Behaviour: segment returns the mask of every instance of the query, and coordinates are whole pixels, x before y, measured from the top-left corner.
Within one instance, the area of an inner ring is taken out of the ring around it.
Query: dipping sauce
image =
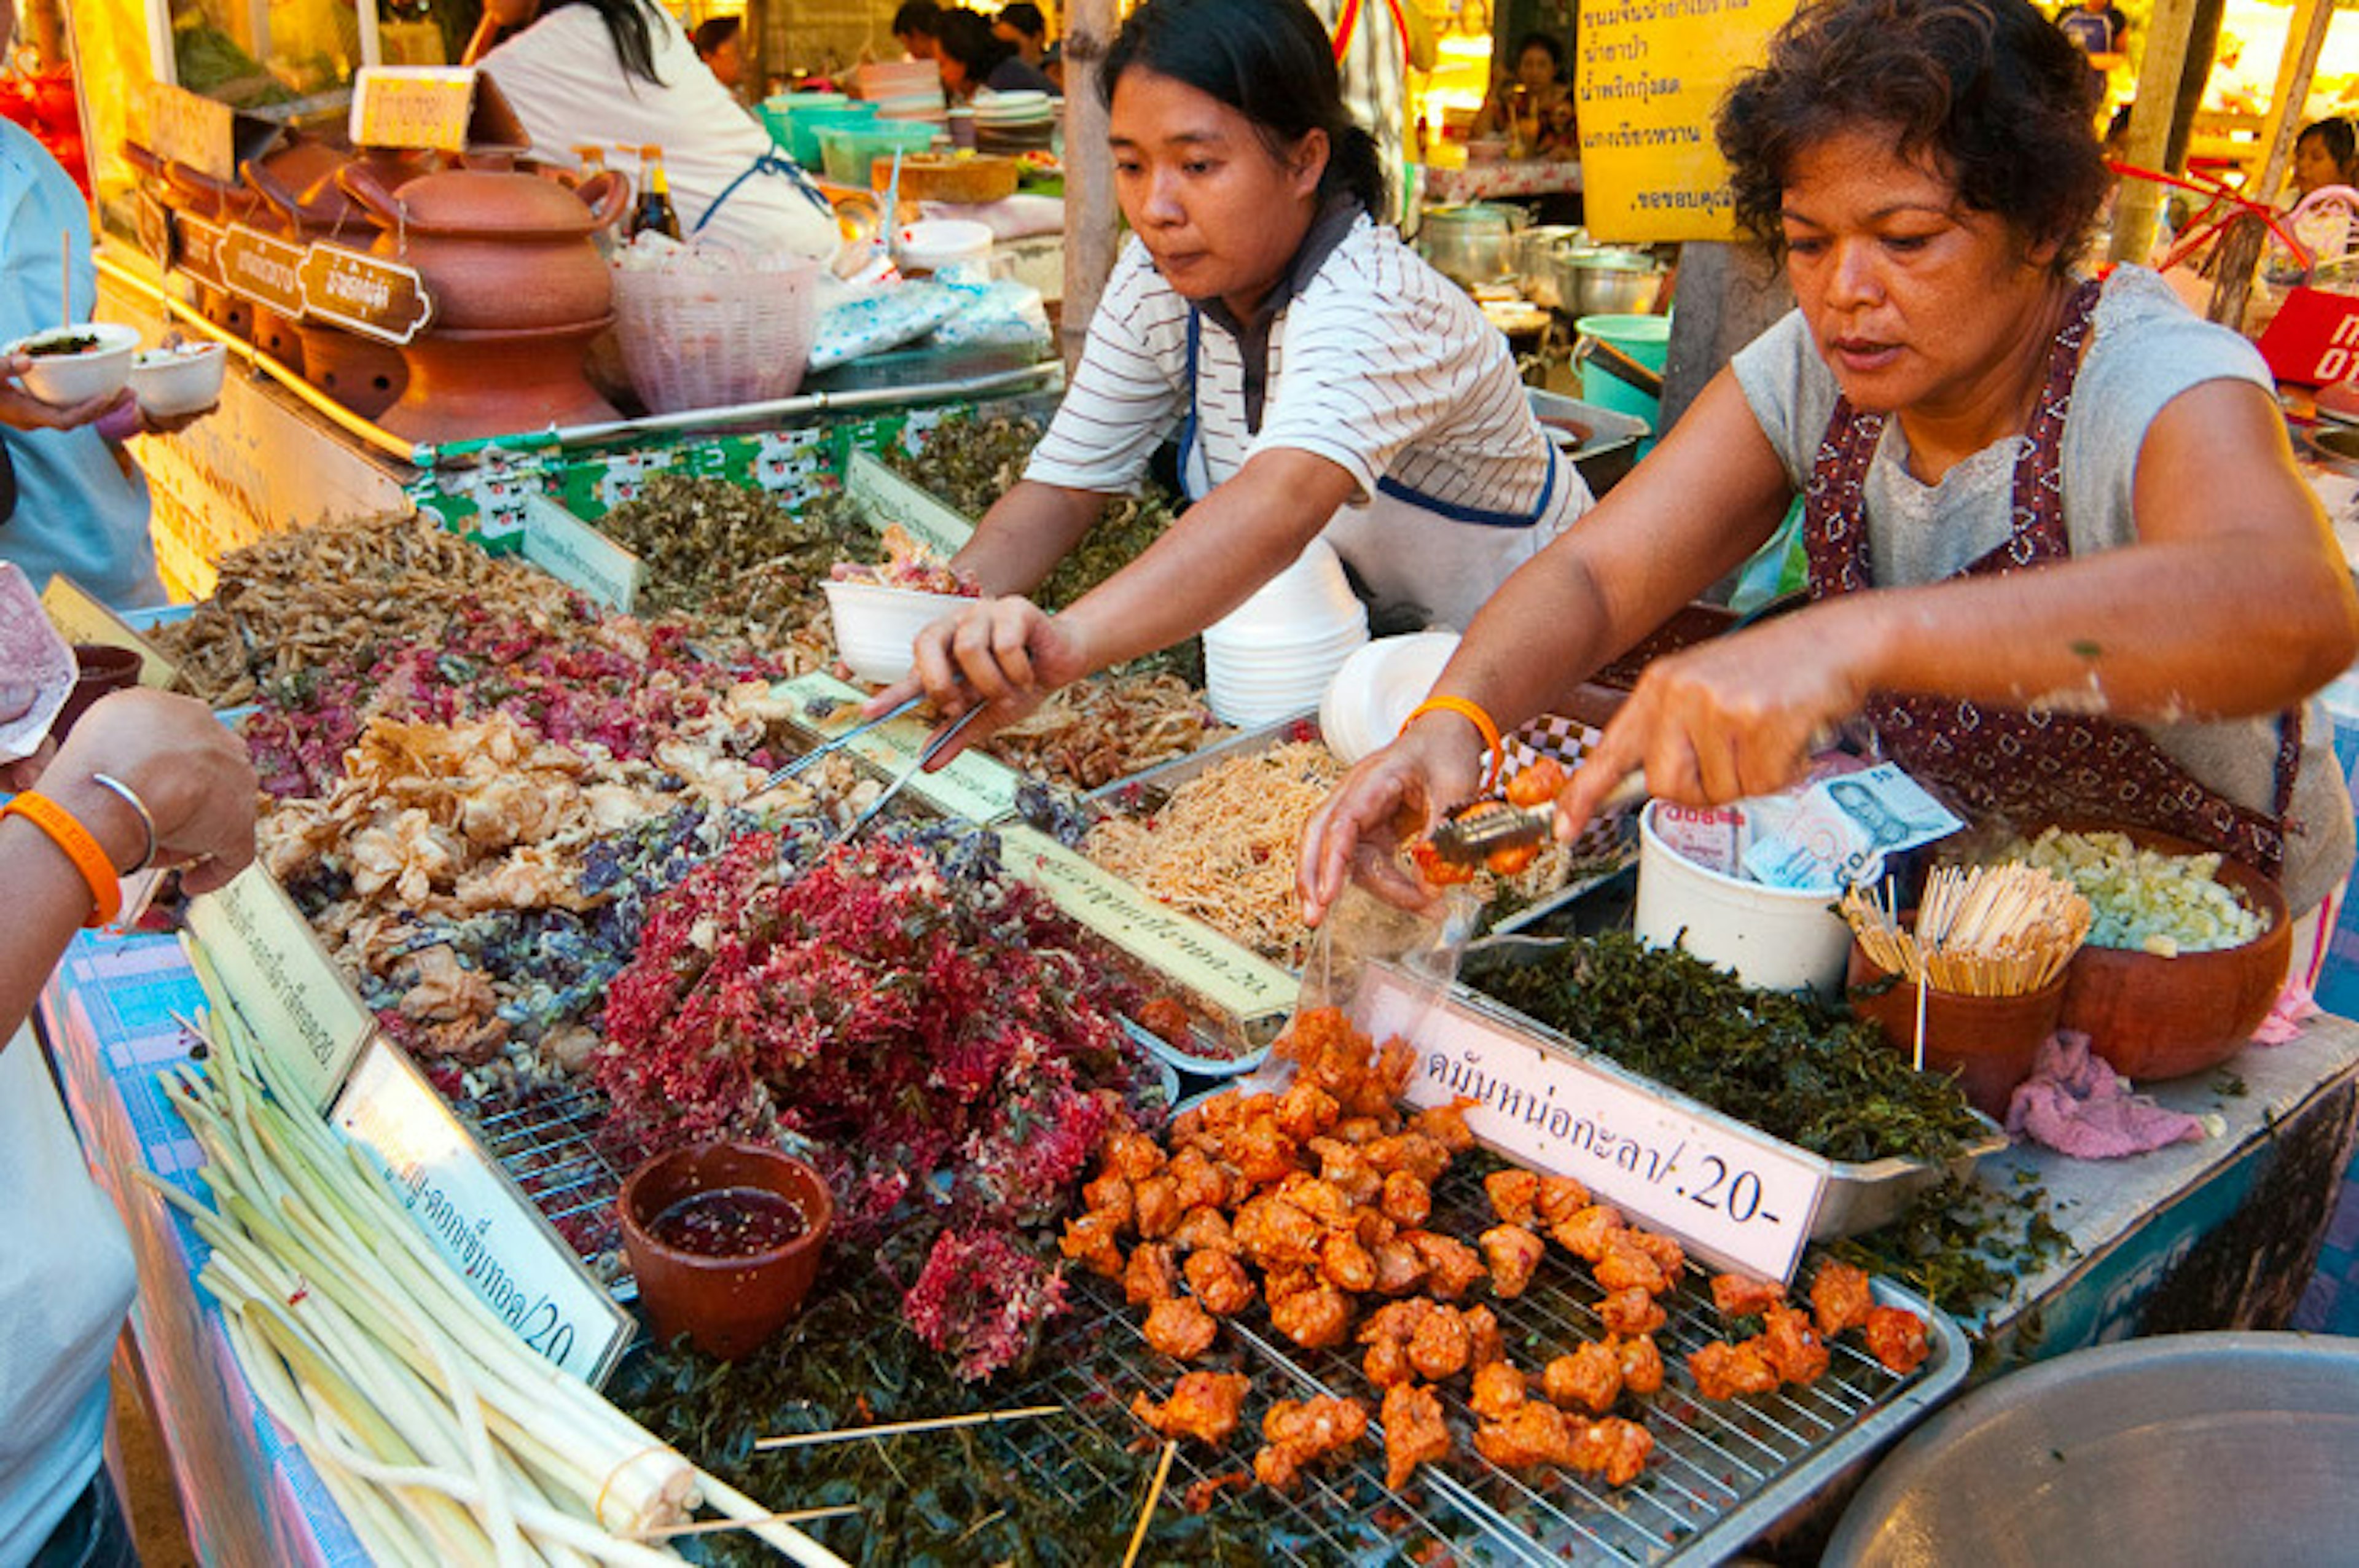
[[[769,1251],[795,1240],[810,1228],[801,1206],[781,1195],[754,1187],[728,1187],[702,1191],[679,1199],[663,1210],[647,1228],[649,1235],[661,1245],[695,1255],[718,1258],[744,1257]]]

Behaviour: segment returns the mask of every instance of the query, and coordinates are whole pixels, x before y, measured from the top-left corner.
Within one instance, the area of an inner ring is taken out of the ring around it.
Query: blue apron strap
[[[1194,306],[1190,305],[1187,320],[1185,375],[1188,403],[1180,435],[1178,470],[1183,492],[1188,489],[1189,466],[1197,431],[1198,381],[1201,317]],[[1190,495],[1190,501],[1201,500],[1201,496]]]
[[[1379,479],[1377,492],[1455,522],[1483,526],[1516,529],[1534,526],[1549,513],[1558,485],[1558,463],[1570,460],[1549,442],[1547,476],[1538,497],[1528,514],[1487,510],[1439,500],[1388,476]]]
[[[723,204],[749,178],[758,174],[771,174],[786,178],[821,211],[832,219],[833,208],[797,163],[766,150],[755,159],[715,196],[691,227],[690,236],[701,233]]]

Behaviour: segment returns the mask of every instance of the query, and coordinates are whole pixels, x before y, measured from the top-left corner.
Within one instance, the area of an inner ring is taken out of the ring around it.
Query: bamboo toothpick
[[[629,1533],[623,1538],[646,1543],[753,1529],[767,1524],[790,1524],[860,1514],[863,1510],[858,1505],[843,1505],[767,1514],[750,1519],[730,1519],[697,1521],[653,1528]]]
[[[995,1412],[982,1412],[805,1433],[786,1434],[759,1438],[753,1446],[756,1452],[933,1430],[995,1423],[1065,1413],[1062,1405],[1041,1405]]]
[[[1122,1568],[1133,1568],[1140,1552],[1164,1488],[1178,1449],[1177,1439],[1167,1442],[1142,1511],[1133,1532]]]

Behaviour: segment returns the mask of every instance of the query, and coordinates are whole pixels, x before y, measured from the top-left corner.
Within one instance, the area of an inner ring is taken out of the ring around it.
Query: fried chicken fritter
[[[1136,1130],[1125,1129],[1109,1134],[1103,1151],[1103,1165],[1134,1184],[1157,1173],[1164,1164],[1164,1153],[1153,1138]]]
[[[1478,1427],[1473,1439],[1475,1449],[1487,1460],[1506,1469],[1526,1469],[1567,1463],[1573,1450],[1574,1424],[1554,1405],[1527,1400],[1514,1406],[1503,1416]]]
[[[1180,1150],[1171,1160],[1166,1172],[1174,1182],[1177,1198],[1184,1213],[1203,1206],[1219,1206],[1226,1198],[1229,1184],[1227,1176],[1200,1151],[1191,1148]]]
[[[1723,1401],[1742,1395],[1772,1392],[1778,1385],[1778,1378],[1756,1340],[1740,1343],[1712,1342],[1688,1356],[1688,1364],[1703,1398]]]
[[[1379,1419],[1383,1426],[1386,1458],[1386,1487],[1397,1491],[1409,1479],[1419,1464],[1444,1459],[1451,1451],[1451,1442],[1440,1399],[1430,1390],[1411,1382],[1388,1388],[1382,1403]]]
[[[1562,1248],[1593,1265],[1604,1258],[1614,1238],[1625,1228],[1621,1212],[1609,1205],[1593,1204],[1579,1210],[1551,1228],[1551,1236]]]
[[[1367,1145],[1367,1154],[1373,1166],[1388,1175],[1397,1172],[1407,1172],[1429,1185],[1447,1169],[1451,1159],[1449,1148],[1430,1134],[1413,1130],[1381,1138]]]
[[[1759,1315],[1768,1307],[1785,1300],[1785,1290],[1779,1282],[1728,1272],[1714,1275],[1709,1283],[1716,1310],[1723,1320]]]
[[[1595,1416],[1610,1409],[1621,1394],[1623,1380],[1618,1356],[1608,1342],[1594,1341],[1583,1345],[1575,1352],[1551,1359],[1542,1370],[1542,1390],[1548,1400],[1562,1409],[1582,1409]]]
[[[1462,1312],[1470,1340],[1470,1364],[1478,1368],[1502,1360],[1505,1357],[1504,1336],[1495,1316],[1488,1305],[1479,1305]]]
[[[1321,1271],[1328,1281],[1340,1289],[1358,1293],[1375,1290],[1377,1275],[1375,1260],[1367,1249],[1348,1231],[1332,1231],[1322,1239],[1321,1250]]]
[[[1850,1264],[1830,1260],[1822,1262],[1811,1284],[1810,1298],[1817,1325],[1822,1336],[1831,1339],[1849,1328],[1864,1325],[1875,1304],[1868,1274]]]
[[[1592,1195],[1583,1184],[1571,1176],[1545,1175],[1540,1178],[1535,1207],[1537,1218],[1541,1226],[1551,1227],[1567,1220],[1593,1203]]]
[[[1376,1267],[1376,1292],[1388,1296],[1405,1296],[1423,1283],[1429,1271],[1428,1266],[1416,1249],[1404,1239],[1396,1238],[1375,1244],[1371,1249]]]
[[[1242,1405],[1252,1386],[1246,1375],[1196,1370],[1181,1374],[1168,1400],[1158,1406],[1142,1392],[1135,1396],[1130,1409],[1158,1434],[1169,1438],[1191,1437],[1214,1447],[1226,1441],[1237,1428]]]
[[[1686,1260],[1683,1249],[1675,1238],[1631,1227],[1623,1238],[1626,1244],[1650,1258],[1663,1272],[1671,1286],[1675,1287],[1685,1271]]]
[[[1363,1359],[1363,1372],[1370,1383],[1380,1389],[1415,1380],[1416,1372],[1409,1360],[1407,1341],[1397,1337],[1382,1336],[1368,1342]]]
[[[1431,1201],[1430,1189],[1426,1181],[1406,1171],[1394,1171],[1384,1177],[1379,1202],[1381,1212],[1398,1225],[1407,1227],[1422,1226],[1430,1214]]]
[[[1465,1108],[1475,1101],[1459,1100],[1449,1105],[1428,1108],[1414,1114],[1409,1124],[1412,1131],[1430,1137],[1452,1155],[1474,1147],[1475,1139],[1464,1119]]]
[[[1364,1206],[1374,1202],[1382,1189],[1383,1175],[1369,1163],[1360,1148],[1332,1137],[1321,1137],[1309,1141],[1307,1147],[1321,1162],[1320,1178],[1331,1184],[1354,1206]]]
[[[1504,1223],[1483,1232],[1478,1239],[1491,1273],[1493,1293],[1505,1300],[1521,1295],[1546,1251],[1546,1243],[1532,1231],[1516,1224]]]
[[[1231,1224],[1231,1234],[1245,1255],[1265,1270],[1314,1266],[1319,1260],[1322,1232],[1317,1222],[1300,1209],[1273,1195],[1267,1194],[1251,1199],[1238,1208]]]
[[[1456,1309],[1439,1306],[1419,1323],[1408,1346],[1408,1358],[1416,1370],[1429,1381],[1441,1381],[1464,1370],[1470,1363],[1472,1345],[1464,1317]]]
[[[1276,1490],[1290,1490],[1301,1469],[1357,1444],[1365,1435],[1368,1421],[1366,1408],[1354,1399],[1321,1396],[1307,1400],[1280,1400],[1273,1405],[1263,1420],[1263,1433],[1267,1444],[1255,1456],[1256,1475]]]
[[[1134,1221],[1139,1236],[1148,1239],[1159,1239],[1169,1237],[1177,1227],[1182,1213],[1177,1181],[1169,1175],[1158,1174],[1133,1182]]]
[[[1930,1345],[1924,1323],[1914,1314],[1897,1307],[1878,1306],[1870,1309],[1864,1326],[1868,1348],[1881,1365],[1896,1374],[1905,1376],[1914,1371],[1930,1356]]]
[[[1470,1406],[1477,1415],[1492,1421],[1503,1420],[1528,1399],[1527,1374],[1502,1359],[1478,1366],[1473,1376]]]
[[[1426,1230],[1410,1230],[1402,1234],[1427,1268],[1426,1288],[1437,1301],[1454,1302],[1486,1273],[1485,1265],[1475,1250],[1454,1238]]]
[[[1536,1173],[1518,1168],[1510,1168],[1493,1173],[1485,1177],[1484,1184],[1495,1214],[1503,1224],[1527,1227],[1532,1223],[1541,1179]]]
[[[1757,1338],[1765,1357],[1785,1383],[1806,1385],[1813,1382],[1827,1370],[1831,1357],[1808,1313],[1779,1303],[1764,1309],[1764,1331]]]
[[[1130,1224],[1134,1213],[1132,1186],[1128,1180],[1114,1171],[1108,1169],[1082,1187],[1082,1197],[1086,1212],[1108,1214],[1118,1226]]]
[[[1124,1274],[1125,1297],[1130,1305],[1148,1303],[1177,1293],[1179,1271],[1171,1246],[1157,1243],[1142,1243],[1133,1249]]]
[[[1237,1249],[1227,1217],[1218,1206],[1203,1206],[1188,1210],[1170,1238],[1172,1244],[1182,1250],[1234,1252]]]
[[[1631,1244],[1633,1233],[1625,1230],[1612,1238],[1603,1258],[1595,1261],[1592,1271],[1599,1285],[1609,1292],[1637,1287],[1655,1296],[1669,1292],[1672,1281],[1651,1254]]]
[[[1281,1130],[1299,1142],[1306,1142],[1325,1133],[1339,1119],[1341,1108],[1335,1098],[1310,1082],[1299,1079],[1280,1097],[1276,1118]]]
[[[1270,1315],[1273,1327],[1305,1349],[1323,1349],[1345,1344],[1350,1336],[1353,1308],[1350,1295],[1324,1284],[1270,1302]]]
[[[1106,1278],[1120,1278],[1125,1271],[1125,1260],[1119,1239],[1123,1226],[1110,1211],[1092,1211],[1069,1221],[1059,1241],[1061,1255]]]
[[[1217,1335],[1217,1324],[1212,1315],[1191,1296],[1171,1296],[1155,1302],[1148,1314],[1144,1331],[1151,1347],[1181,1361],[1191,1360],[1210,1347]]]
[[[1625,1390],[1635,1395],[1651,1395],[1660,1390],[1664,1378],[1664,1365],[1658,1346],[1651,1335],[1639,1335],[1626,1338],[1617,1337],[1614,1344]]]
[[[1256,1292],[1248,1271],[1232,1254],[1205,1249],[1190,1255],[1182,1270],[1190,1288],[1207,1311],[1222,1317],[1244,1311],[1256,1299]]]
[[[1637,1423],[1624,1418],[1611,1417],[1580,1425],[1569,1461],[1572,1468],[1590,1474],[1602,1475],[1609,1486],[1619,1487],[1636,1479],[1642,1472],[1654,1446],[1653,1435]]]
[[[1661,1328],[1668,1320],[1667,1314],[1651,1294],[1641,1288],[1632,1287],[1608,1294],[1596,1309],[1608,1333],[1628,1336],[1649,1335]]]

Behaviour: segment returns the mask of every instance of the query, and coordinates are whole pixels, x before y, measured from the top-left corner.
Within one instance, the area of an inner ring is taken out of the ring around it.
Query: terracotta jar
[[[824,1181],[811,1166],[772,1147],[746,1142],[722,1142],[672,1151],[647,1161],[625,1181],[618,1204],[624,1240],[655,1339],[663,1344],[684,1333],[699,1350],[731,1360],[757,1349],[794,1315],[816,1278],[832,1217],[832,1199]],[[783,1205],[795,1219],[733,1242],[728,1223],[677,1231],[665,1223],[701,1195]],[[690,1249],[689,1237],[725,1243],[713,1250]]]
[[[628,182],[609,172],[584,182],[576,189],[534,175],[475,168],[445,169],[419,177],[394,190],[374,168],[349,166],[339,177],[342,187],[380,225],[374,254],[417,267],[435,305],[434,330],[512,331],[571,325],[608,315],[612,307],[608,271],[591,237],[620,217],[629,196]]]
[[[378,232],[374,217],[342,188],[338,176],[354,162],[365,162],[382,181],[395,188],[430,170],[432,165],[403,155],[352,155],[334,151],[330,161],[291,168],[276,158],[248,163],[243,170],[247,182],[277,215],[281,231],[291,243],[341,244],[365,254]],[[399,347],[308,317],[294,326],[302,349],[301,369],[306,380],[362,417],[375,419],[399,399],[408,384],[408,366]]]

